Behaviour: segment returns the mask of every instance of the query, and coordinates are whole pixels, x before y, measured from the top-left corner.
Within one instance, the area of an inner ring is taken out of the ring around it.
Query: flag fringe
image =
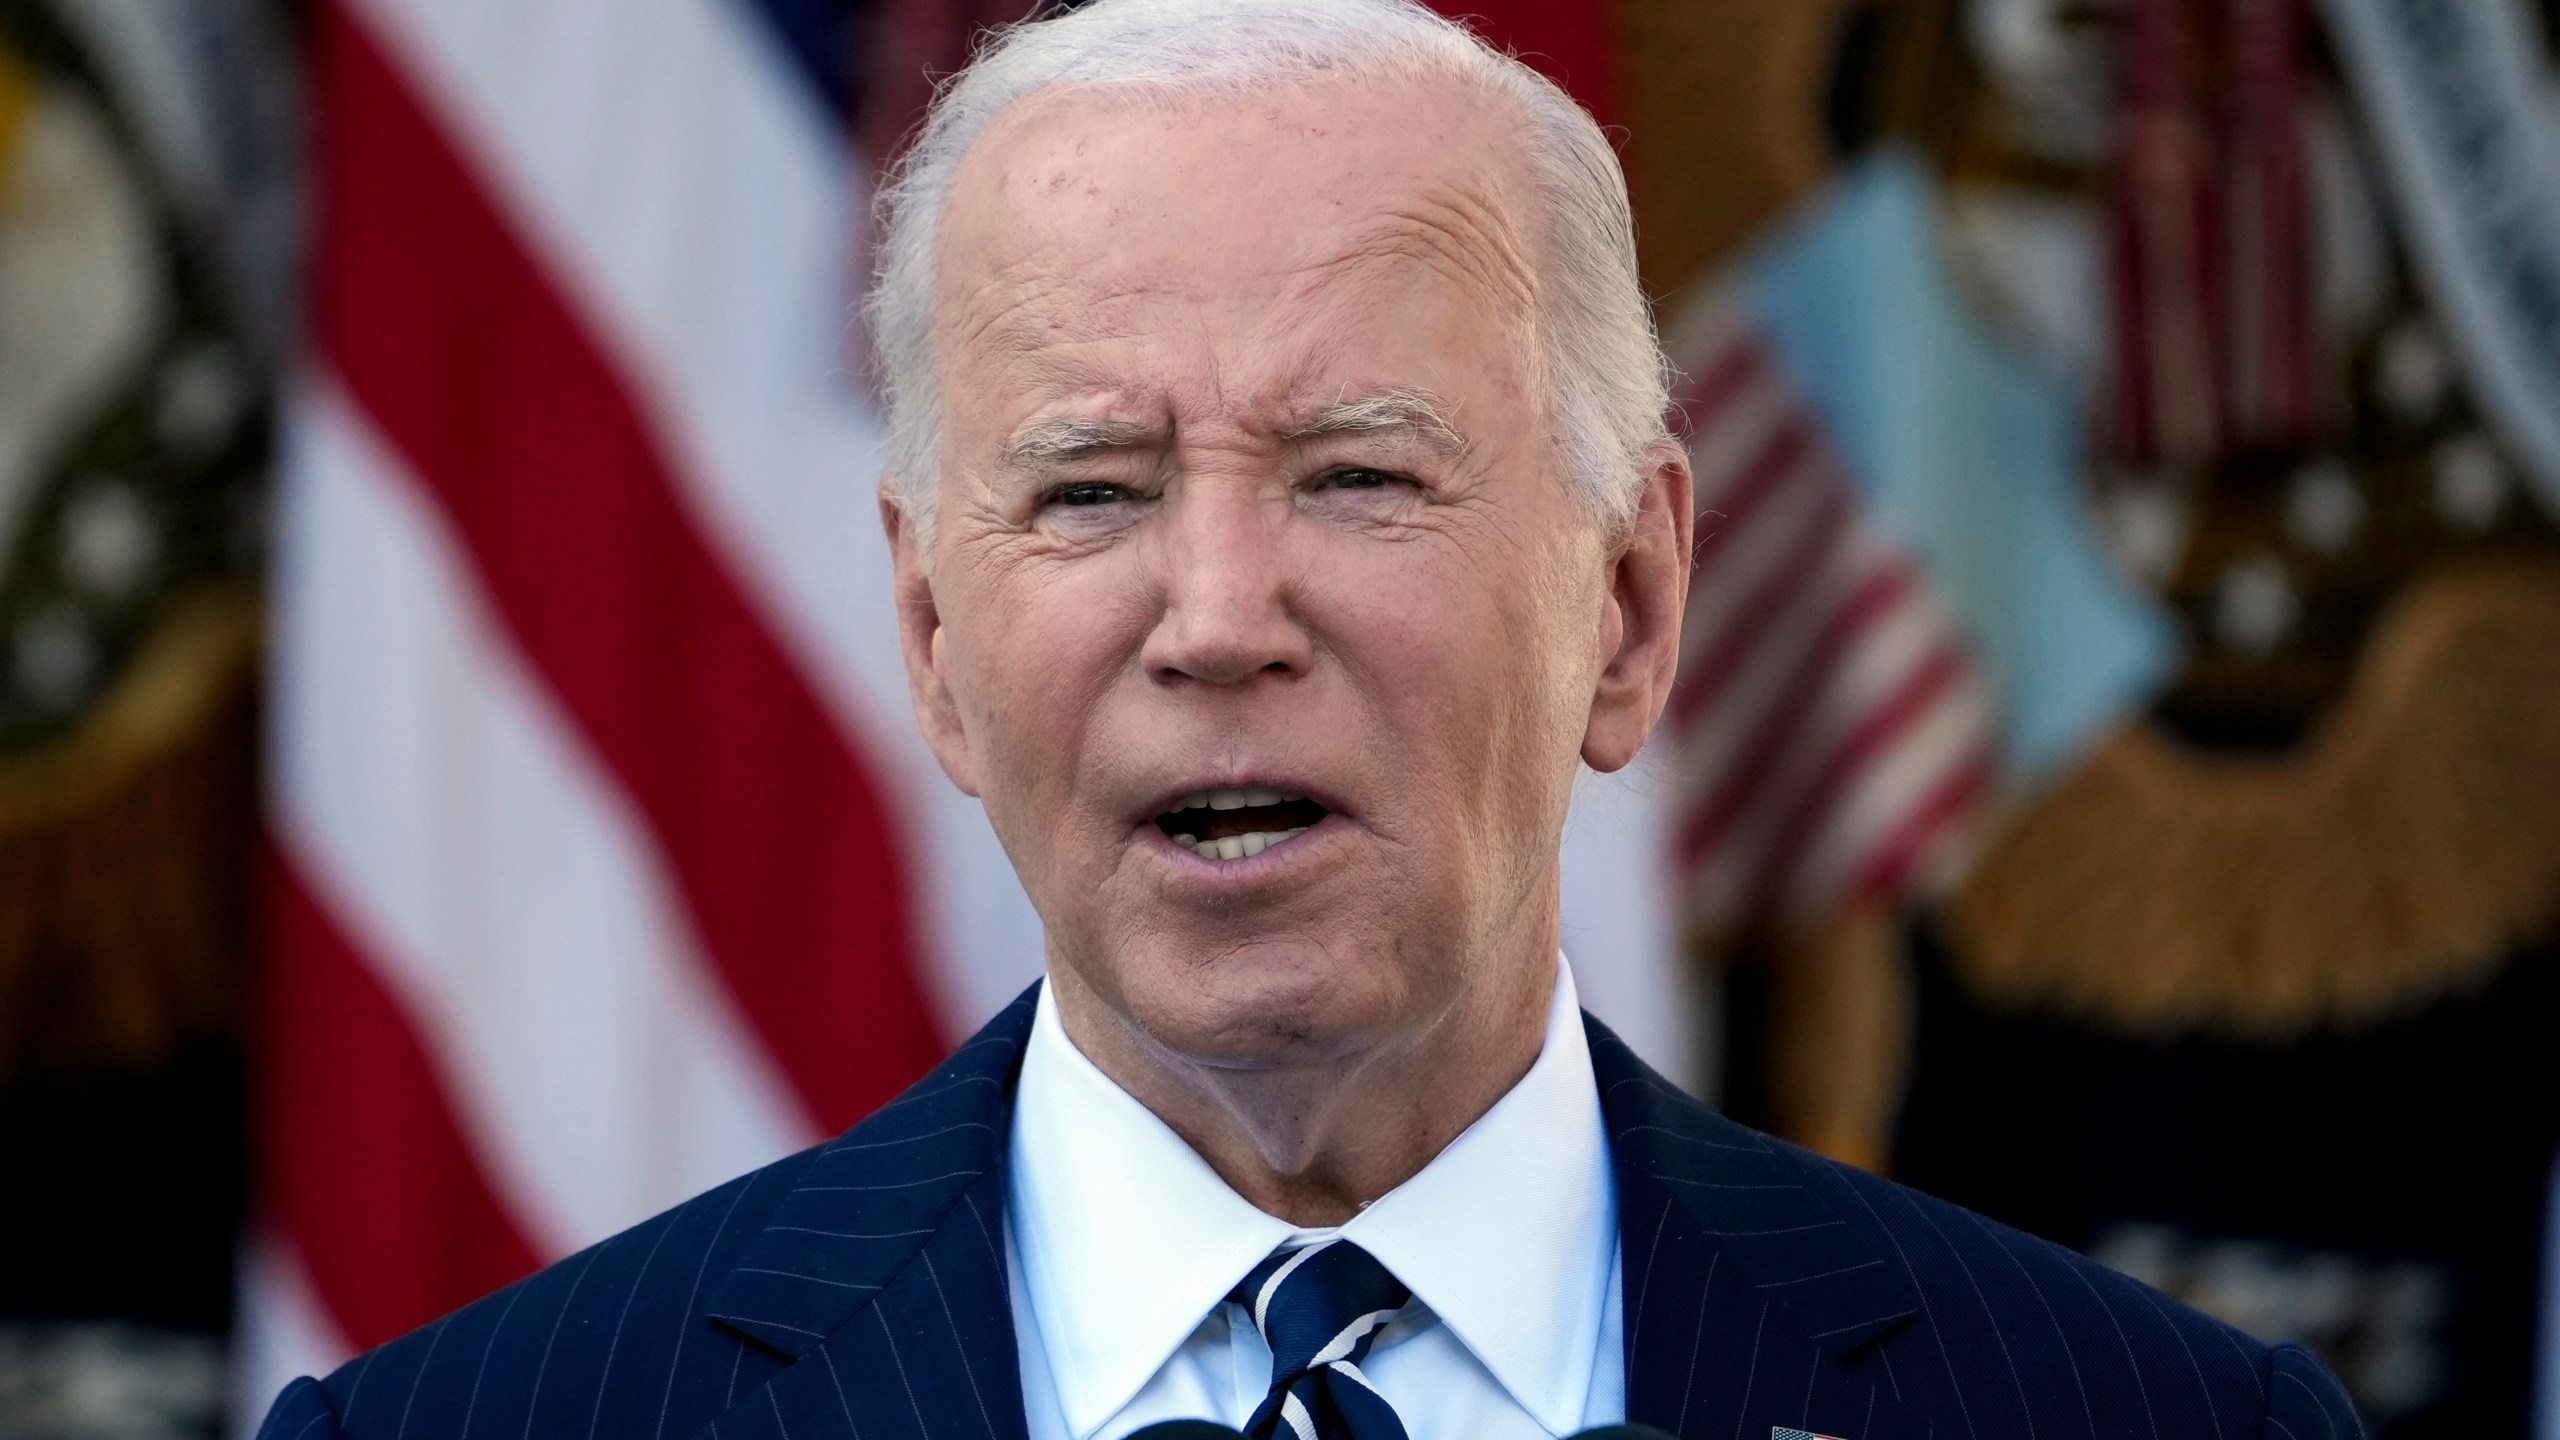
[[[2383,1022],[2492,975],[2507,953],[2560,923],[2560,709],[2560,565],[2513,560],[2451,570],[2413,586],[2386,617],[2348,694],[2299,750],[2274,757],[2201,754],[2145,722],[2123,729],[2075,774],[2006,822],[1947,903],[1945,919],[1959,978],[1992,1003],[2064,1011],[2136,1035],[2214,1033],[2267,1040]]]

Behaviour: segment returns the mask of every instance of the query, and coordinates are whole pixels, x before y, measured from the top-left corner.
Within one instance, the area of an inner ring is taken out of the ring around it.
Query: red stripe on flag
[[[1861,717],[1794,802],[1787,821],[1765,853],[1749,891],[1755,911],[1781,900],[1780,888],[1802,869],[1803,856],[1838,810],[1833,802],[1900,739],[1923,722],[1935,705],[1958,688],[1965,670],[1964,656],[1951,645],[1941,645],[1918,664],[1886,697]]]
[[[1673,417],[1674,431],[1684,443],[1715,426],[1729,406],[1766,371],[1772,359],[1766,344],[1754,334],[1727,345],[1674,396]]]
[[[1781,753],[1804,738],[1804,723],[1829,685],[1838,681],[1838,661],[1851,644],[1913,594],[1919,582],[1914,569],[1897,564],[1868,577],[1837,607],[1811,645],[1795,661],[1782,687],[1744,743],[1721,768],[1722,779],[1713,793],[1680,828],[1678,855],[1684,865],[1698,864],[1723,841],[1729,830],[1778,773]]]
[[[880,789],[694,525],[649,418],[390,57],[342,3],[321,6],[316,27],[319,207],[312,299],[316,335],[356,401],[449,515],[502,622],[645,820],[717,971],[799,1095],[827,1129],[848,1126],[931,1066],[944,1047],[920,987],[903,860]]]
[[[1914,872],[1930,850],[1959,822],[1988,791],[1995,773],[1995,761],[1988,750],[1979,751],[1942,778],[1874,852],[1844,898],[1850,901],[1895,898],[1915,879]]]
[[[1793,475],[1816,450],[1815,434],[1808,416],[1796,410],[1776,425],[1733,479],[1720,493],[1704,497],[1697,514],[1698,537],[1693,546],[1693,570],[1701,573],[1711,566],[1722,550],[1785,479]]]
[[[1793,599],[1803,593],[1849,536],[1853,522],[1852,499],[1843,487],[1833,486],[1822,497],[1804,529],[1764,580],[1733,611],[1707,619],[1717,629],[1712,645],[1678,677],[1666,711],[1674,728],[1685,728],[1719,695],[1742,665],[1747,654],[1766,641],[1765,631]]]
[[[269,851],[262,866],[266,939],[258,1040],[259,1168],[265,1201],[276,1213],[331,1318],[359,1350],[386,1341],[536,1269],[538,1260],[483,1176],[432,1061],[399,1007],[288,860]]]

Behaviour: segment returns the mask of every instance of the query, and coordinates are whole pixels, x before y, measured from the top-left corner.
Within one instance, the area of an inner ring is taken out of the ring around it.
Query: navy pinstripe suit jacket
[[[260,1440],[459,1440],[465,1436],[704,1440],[1021,1440],[1025,1429],[1001,1241],[1010,1096],[1034,1010],[1028,993],[929,1077],[843,1137],[727,1184],[278,1397]],[[1732,1124],[1676,1090],[1586,1016],[1620,1192],[1629,1418],[1698,1440],[1766,1440],[1780,1426],[1859,1440],[1941,1437],[2127,1437],[2132,1440],[2344,1440],[2361,1433],[2344,1394],[2317,1362],[2296,1347],[2269,1348],[2072,1253]]]

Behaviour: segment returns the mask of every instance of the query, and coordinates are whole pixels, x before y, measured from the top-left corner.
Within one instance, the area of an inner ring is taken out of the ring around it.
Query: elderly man
[[[1689,1436],[2349,1436],[2357,1423],[2328,1376],[2062,1251],[1725,1123],[1653,1074],[1579,1007],[1558,947],[1558,843],[1578,768],[1628,764],[1662,708],[1675,669],[1691,511],[1614,156],[1595,124],[1550,84],[1405,0],[1109,0],[1007,33],[942,96],[893,190],[874,322],[887,376],[894,468],[882,491],[916,714],[950,778],[980,798],[1046,925],[1048,979],[910,1092],[838,1140],[725,1186],[280,1398],[268,1436],[1120,1437],[1154,1421],[1195,1417],[1294,1440],[1502,1440],[1632,1420]]]

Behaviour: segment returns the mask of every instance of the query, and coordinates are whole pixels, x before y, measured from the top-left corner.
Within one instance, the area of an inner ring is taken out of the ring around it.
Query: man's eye
[[[1399,477],[1384,471],[1359,467],[1349,467],[1329,472],[1325,478],[1330,487],[1338,489],[1369,490],[1383,488],[1395,483]]]
[[[1050,499],[1052,503],[1072,507],[1087,507],[1111,504],[1127,498],[1122,488],[1115,485],[1095,483],[1069,485],[1052,492]]]

